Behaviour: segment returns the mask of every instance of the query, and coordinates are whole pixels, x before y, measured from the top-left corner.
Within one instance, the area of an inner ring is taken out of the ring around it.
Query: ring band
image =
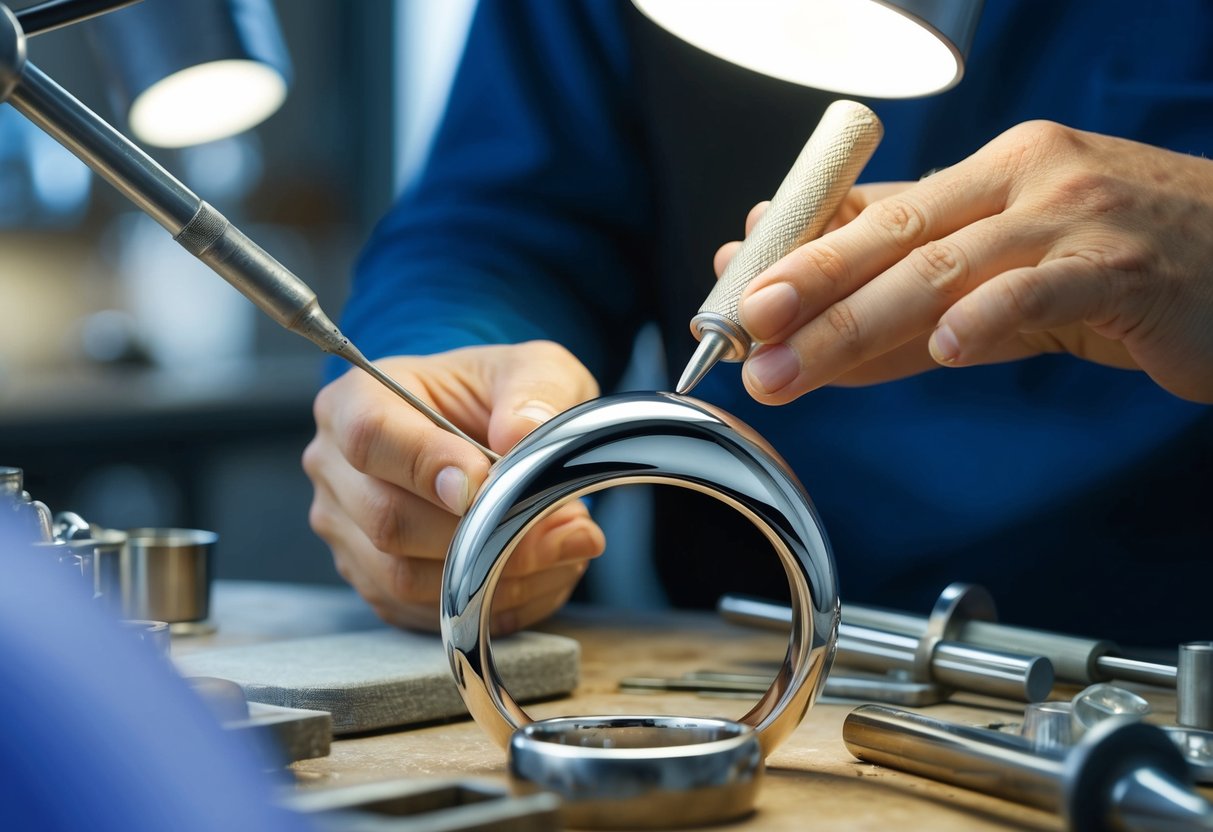
[[[704,492],[747,516],[771,543],[787,572],[793,616],[787,654],[770,688],[740,721],[755,729],[765,757],[795,729],[820,692],[833,651],[840,611],[836,575],[829,544],[810,499],[786,464],[754,430],[723,411],[696,400],[667,393],[627,393],[593,400],[570,410],[535,429],[493,467],[483,487],[456,530],[445,565],[441,603],[441,633],[457,687],[471,715],[498,744],[505,748],[515,730],[532,722],[502,684],[490,649],[489,626],[492,595],[508,557],[523,535],[544,516],[569,501],[610,486],[640,483],[673,484]]]
[[[576,828],[663,828],[718,823],[751,812],[764,772],[763,754],[755,732],[747,725],[724,719],[653,716],[613,716],[546,719],[526,725],[514,733],[510,743],[510,773],[515,783],[533,790],[535,786],[561,795],[565,823]]]

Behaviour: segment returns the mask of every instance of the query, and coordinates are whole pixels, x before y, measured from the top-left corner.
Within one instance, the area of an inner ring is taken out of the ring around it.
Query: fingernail
[[[776,336],[794,321],[800,309],[799,295],[791,285],[785,282],[780,282],[762,288],[747,297],[742,301],[739,312],[742,324],[754,339],[763,340]]]
[[[598,556],[602,551],[602,542],[599,536],[595,535],[587,529],[583,528],[574,531],[565,537],[561,542],[559,556],[560,560],[582,560]]]
[[[783,344],[760,347],[744,365],[744,370],[754,388],[765,394],[774,393],[791,383],[800,373],[801,369],[799,359],[790,347]]]
[[[955,334],[947,324],[940,324],[934,331],[928,343],[928,349],[933,359],[939,364],[950,364],[955,362],[959,356],[960,349]]]
[[[438,497],[455,515],[461,516],[466,512],[469,502],[469,485],[467,476],[462,470],[454,466],[449,466],[442,469],[436,477],[435,490]]]
[[[538,423],[544,423],[557,415],[557,411],[548,403],[536,400],[532,400],[525,403],[513,411],[515,415]]]

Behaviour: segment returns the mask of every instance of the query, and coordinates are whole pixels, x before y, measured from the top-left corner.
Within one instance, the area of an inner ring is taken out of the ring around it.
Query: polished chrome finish
[[[1070,830],[1119,830],[1126,832],[1213,828],[1213,807],[1192,789],[1187,763],[1161,728],[1141,722],[1112,719],[1099,723],[1075,746],[1063,754],[1037,753],[1023,737],[946,722],[917,714],[868,704],[853,711],[844,722],[843,737],[848,750],[859,759],[1063,814]]]
[[[752,349],[752,339],[739,320],[740,297],[751,281],[774,263],[799,246],[821,235],[883,136],[883,126],[873,110],[854,101],[837,100],[828,107],[763,214],[744,241],[690,323],[693,336],[702,341],[679,381],[678,393],[687,393],[719,359],[734,362],[746,360]],[[711,343],[706,347],[702,340],[711,336]]]
[[[191,529],[159,528],[130,529],[123,555],[122,579],[125,617],[129,619],[148,619],[168,622],[171,626],[179,623],[205,621],[209,615],[210,594],[214,564],[213,550],[219,536],[213,532]]]
[[[1060,753],[1073,744],[1076,735],[1073,728],[1072,703],[1063,701],[1046,701],[1029,704],[1025,709],[1024,718],[1020,733],[1031,745],[1035,751],[1046,753]]]
[[[1148,700],[1128,690],[1108,683],[1096,683],[1077,693],[1071,700],[1072,728],[1075,736],[1080,736],[1101,722],[1110,719],[1124,719],[1141,720],[1152,711]]]
[[[597,716],[557,718],[526,724],[512,736],[509,747],[509,771],[516,785],[555,792],[562,798],[564,821],[574,828],[661,828],[721,823],[751,811],[763,777],[763,749],[752,727],[726,719],[659,716]]]
[[[26,63],[26,45],[25,36],[16,17],[7,6],[0,4],[0,103],[5,101],[19,82]]]
[[[754,727],[767,754],[793,731],[820,692],[834,644],[839,614],[836,575],[828,542],[812,504],[790,469],[751,428],[709,404],[667,393],[629,393],[594,400],[571,409],[535,429],[496,464],[457,529],[446,560],[441,601],[442,634],[456,682],[470,713],[502,747],[515,729],[531,721],[503,686],[490,649],[489,629],[491,598],[507,559],[522,536],[542,518],[565,503],[611,486],[638,483],[669,484],[705,492],[750,519],[770,541],[787,572],[793,611],[788,650],[774,683],[742,721]]]
[[[713,366],[728,352],[733,350],[729,336],[730,329],[716,326],[708,326],[706,321],[701,328],[700,342],[684,370],[676,386],[676,392],[680,394],[689,393],[702,379]],[[742,350],[749,349],[747,344]]]
[[[1187,643],[1179,645],[1177,695],[1177,723],[1182,726],[1206,730],[1213,729],[1213,642],[1204,641]]]
[[[1049,695],[1054,681],[1051,663],[1042,657],[1022,655],[950,641],[936,640],[924,666],[921,638],[877,628],[848,623],[848,607],[843,605],[835,665],[881,673],[900,672],[915,682],[1027,702],[1041,701]],[[723,617],[736,623],[786,631],[792,613],[789,607],[761,599],[725,594],[716,607]],[[940,632],[947,630],[944,617],[938,625]]]
[[[18,84],[8,99],[12,105],[35,124],[62,144],[143,211],[176,236],[198,210],[201,201],[187,188],[125,137],[32,64],[27,61]]]
[[[1131,681],[1171,688],[1175,685],[1176,671],[1173,666],[1131,659],[1115,655],[1120,649],[1109,640],[1090,639],[998,623],[994,621],[972,619],[963,612],[953,614],[952,639],[966,644],[1009,651],[1023,655],[1037,655],[1050,659],[1058,681],[1084,684],[1112,680]],[[922,616],[856,605],[847,605],[842,614],[846,622],[879,628],[909,635],[920,636],[927,630],[928,620]],[[959,585],[950,585],[941,596],[941,600],[956,592]]]
[[[35,36],[90,19],[138,2],[141,0],[47,0],[45,2],[23,8],[15,14],[27,37]]]
[[[1095,660],[1096,672],[1103,678],[1146,684],[1162,687],[1176,687],[1178,675],[1177,666],[1110,655],[1100,655]]]
[[[1188,764],[1193,779],[1198,783],[1205,785],[1213,785],[1213,731],[1172,726],[1163,726],[1164,730],[1184,756]]]

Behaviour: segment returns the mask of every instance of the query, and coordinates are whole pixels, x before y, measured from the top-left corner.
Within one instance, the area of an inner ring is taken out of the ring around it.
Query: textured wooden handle
[[[790,251],[821,234],[871,156],[883,134],[882,124],[874,112],[858,102],[839,100],[830,105],[781,184],[768,207],[700,308],[698,316],[717,315],[727,319],[743,332],[738,313],[740,295],[751,280]],[[741,361],[746,355],[726,357]],[[693,320],[692,328],[699,337],[698,328]]]

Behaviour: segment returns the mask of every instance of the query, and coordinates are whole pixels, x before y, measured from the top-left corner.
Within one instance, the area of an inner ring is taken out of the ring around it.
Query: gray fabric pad
[[[435,721],[466,714],[439,637],[382,629],[219,649],[188,654],[174,659],[182,675],[216,676],[240,683],[249,701],[298,708],[327,711],[332,714],[334,735]],[[517,700],[527,701],[568,693],[577,686],[579,666],[579,644],[572,639],[548,634],[526,632],[493,641],[493,654],[505,686]]]

